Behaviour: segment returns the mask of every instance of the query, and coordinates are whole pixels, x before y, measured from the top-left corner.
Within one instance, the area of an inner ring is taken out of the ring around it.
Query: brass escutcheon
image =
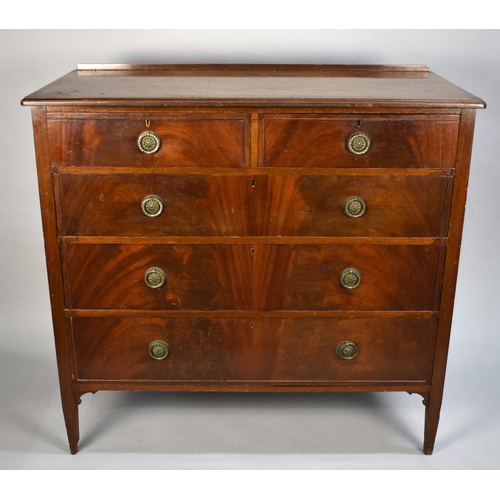
[[[149,344],[148,350],[151,357],[156,360],[161,360],[166,358],[169,354],[169,347],[167,343],[161,340],[155,340]]]
[[[351,268],[347,268],[342,271],[339,276],[339,280],[341,285],[345,288],[349,289],[353,289],[359,286],[361,281],[361,276],[358,270]]]
[[[353,133],[348,140],[347,145],[350,152],[357,155],[365,154],[369,150],[370,146],[370,139],[366,134],[362,133]]]
[[[341,359],[348,360],[353,359],[358,353],[358,346],[352,342],[348,341],[342,341],[337,345],[336,352],[337,356]]]
[[[363,199],[357,196],[353,196],[344,201],[343,207],[343,211],[345,215],[352,218],[356,218],[360,217],[364,214],[366,209],[366,205]]]
[[[159,136],[155,133],[148,130],[140,134],[137,140],[137,144],[140,150],[144,153],[148,154],[152,154],[158,151],[161,145],[161,140]]]
[[[164,208],[162,199],[156,195],[148,195],[144,197],[141,203],[141,207],[144,214],[149,217],[158,217],[162,213]]]
[[[164,285],[166,280],[166,276],[163,270],[157,267],[153,267],[146,270],[144,275],[144,279],[147,286],[154,289],[159,288]]]

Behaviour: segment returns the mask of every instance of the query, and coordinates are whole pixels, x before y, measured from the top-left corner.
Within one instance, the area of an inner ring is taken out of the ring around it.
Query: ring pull
[[[352,289],[357,288],[360,284],[361,280],[361,276],[358,270],[351,268],[347,268],[340,273],[339,277],[340,285],[347,289]]]
[[[147,269],[144,275],[144,280],[147,286],[151,288],[156,289],[161,287],[165,284],[166,280],[166,276],[163,270],[157,267],[154,267]]]
[[[156,152],[160,149],[161,144],[161,140],[159,136],[154,132],[147,130],[140,134],[137,140],[137,144],[140,151],[146,154],[152,154]]]
[[[343,207],[343,211],[345,215],[352,218],[356,218],[360,217],[365,213],[366,209],[366,205],[363,199],[357,196],[351,196],[344,202]]]
[[[141,202],[141,208],[143,212],[146,216],[154,218],[159,216],[163,211],[164,206],[162,200],[159,196],[155,195],[146,195]]]
[[[148,350],[151,357],[156,360],[162,360],[166,358],[169,354],[169,347],[167,343],[161,340],[155,340],[149,344]]]
[[[337,345],[336,349],[336,353],[339,358],[345,360],[350,360],[357,356],[359,350],[357,345],[352,342],[348,341],[342,341]]]
[[[348,140],[347,144],[349,151],[353,154],[357,155],[361,155],[367,153],[370,147],[371,143],[369,137],[365,134],[360,132],[352,134]]]

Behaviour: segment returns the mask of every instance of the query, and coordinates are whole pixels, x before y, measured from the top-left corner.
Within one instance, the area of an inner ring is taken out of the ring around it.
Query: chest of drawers
[[[48,273],[62,402],[71,452],[76,454],[79,439],[78,404],[83,393],[101,390],[214,391],[404,391],[422,395],[426,408],[424,453],[432,454],[442,399],[476,109],[486,106],[481,100],[419,66],[169,65],[85,65],[22,100],[32,110]]]

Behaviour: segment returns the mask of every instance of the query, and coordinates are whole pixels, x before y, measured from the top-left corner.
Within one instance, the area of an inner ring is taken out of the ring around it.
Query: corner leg
[[[85,393],[75,393],[71,389],[65,392],[61,391],[63,412],[65,421],[69,445],[70,451],[72,455],[76,454],[78,450],[79,434],[79,415],[78,406],[81,402],[81,396]]]
[[[426,403],[425,399],[424,404],[426,405],[425,422],[423,453],[426,455],[430,455],[433,453],[434,445],[436,437],[440,414],[441,404],[441,398],[434,398],[431,396]]]

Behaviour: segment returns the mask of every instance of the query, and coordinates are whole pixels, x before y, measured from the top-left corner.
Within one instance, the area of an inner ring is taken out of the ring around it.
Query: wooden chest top
[[[267,105],[357,107],[361,106],[378,107],[454,107],[481,108],[485,106],[483,101],[428,70],[427,66],[337,65],[158,65],[110,64],[106,65],[79,65],[77,69],[25,98],[22,104],[31,105],[56,105],[163,106],[263,106]]]

